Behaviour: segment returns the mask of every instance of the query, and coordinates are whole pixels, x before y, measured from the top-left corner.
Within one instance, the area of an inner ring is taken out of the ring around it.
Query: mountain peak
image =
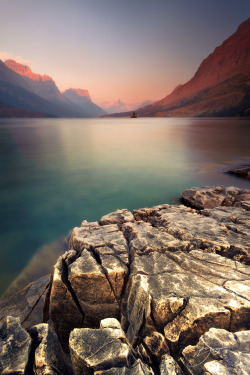
[[[52,81],[54,82],[52,78],[46,74],[42,75],[31,72],[33,71],[26,65],[24,65],[19,63],[14,60],[9,59],[4,62],[6,66],[10,69],[23,76],[25,76],[35,81]]]
[[[75,89],[77,88],[70,88],[66,90],[63,93],[63,94],[68,93],[74,93],[89,100],[90,101],[91,101],[90,94],[89,96],[89,91],[87,90],[81,89],[79,88]]]

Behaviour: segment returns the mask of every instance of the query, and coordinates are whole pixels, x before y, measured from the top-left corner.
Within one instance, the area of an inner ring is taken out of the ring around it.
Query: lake
[[[166,203],[174,203],[182,191],[189,187],[208,185],[232,185],[244,188],[250,188],[250,181],[222,173],[232,166],[250,161],[250,119],[152,118],[139,118],[135,119],[0,119],[0,213],[1,217],[0,236],[0,295],[22,270],[39,248],[65,235],[75,226],[79,226],[82,220],[95,221],[105,214],[120,208],[132,209]]]

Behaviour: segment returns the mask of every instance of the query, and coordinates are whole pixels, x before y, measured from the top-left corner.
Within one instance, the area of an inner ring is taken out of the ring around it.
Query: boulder
[[[134,217],[132,213],[126,209],[122,209],[120,210],[116,210],[116,211],[106,215],[102,217],[99,223],[101,225],[113,224],[122,225],[123,223],[130,222],[134,222]]]
[[[183,357],[181,359],[189,374],[196,375],[242,375],[249,374],[250,354],[250,331],[242,331],[234,333],[221,329],[212,328],[202,336],[196,346],[189,346],[184,349],[182,353]]]
[[[197,187],[185,190],[182,194],[181,197],[182,200],[186,205],[197,209],[212,208],[220,206],[233,206],[237,203],[250,200],[250,190],[242,190],[238,188],[232,187],[216,186],[211,187],[205,186],[207,187]]]
[[[65,375],[74,375],[72,367],[68,359],[64,353],[60,344],[57,336],[50,327],[46,324],[39,324],[31,328],[29,332],[33,340],[33,344],[35,348],[34,361],[33,366],[33,370],[36,375],[58,375],[56,374]]]
[[[126,339],[124,332],[117,328],[107,328],[93,329],[87,328],[78,329],[76,328],[71,332],[69,342],[71,358],[75,375],[80,375],[91,374],[95,371],[109,369],[113,367],[121,367],[130,365],[131,358],[131,352]]]
[[[0,330],[0,373],[4,375],[5,374],[26,374],[28,370],[29,366],[29,358],[31,350],[31,345],[32,341],[30,335],[22,328],[18,319],[10,316],[8,316],[4,321],[2,326]]]

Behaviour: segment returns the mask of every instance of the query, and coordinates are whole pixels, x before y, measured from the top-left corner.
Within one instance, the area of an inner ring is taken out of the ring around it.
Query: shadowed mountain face
[[[84,109],[91,117],[94,116],[101,116],[105,114],[106,112],[101,108],[92,102],[89,94],[88,90],[86,90],[70,88],[64,92],[63,91],[63,96],[79,107]]]
[[[193,116],[224,116],[249,115],[250,111],[250,18],[239,26],[238,30],[218,47],[202,62],[198,70],[192,79],[185,84],[177,87],[172,93],[161,100],[156,102],[151,105],[140,108],[137,112],[138,115],[146,117],[157,116],[161,117],[168,116],[184,117]],[[131,113],[124,113],[119,116],[127,116]]]
[[[77,103],[61,93],[52,78],[46,75],[40,75],[32,72],[29,67],[18,63],[13,60],[8,60],[4,63],[0,60],[0,103],[28,111],[36,111],[40,113],[48,114],[49,116],[70,117],[92,117],[105,114],[106,113],[89,100],[85,103],[84,101]],[[13,113],[22,113],[19,111],[15,111],[12,109]],[[30,117],[28,112],[26,112],[26,117]],[[6,116],[11,112],[5,112]]]

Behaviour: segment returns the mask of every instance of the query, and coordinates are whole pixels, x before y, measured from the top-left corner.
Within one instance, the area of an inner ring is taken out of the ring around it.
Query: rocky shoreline
[[[143,374],[204,374],[208,375],[247,374],[250,366],[250,190],[220,187],[189,188],[182,195],[182,204],[174,206],[166,204],[154,207],[135,210],[131,213],[125,209],[106,215],[98,222],[83,222],[80,227],[74,228],[69,244],[69,249],[57,260],[53,275],[48,275],[29,285],[15,295],[0,301],[0,374],[100,374],[136,375]]]

